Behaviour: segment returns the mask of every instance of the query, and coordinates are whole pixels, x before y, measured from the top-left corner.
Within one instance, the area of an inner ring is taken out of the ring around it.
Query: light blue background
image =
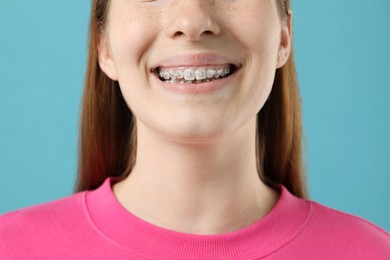
[[[390,23],[389,19],[390,1],[384,0],[315,0],[305,1],[293,0],[296,58],[303,102],[308,156],[309,187],[312,199],[328,206],[363,217],[390,231],[390,116],[390,84],[388,78],[390,74]],[[44,0],[26,1],[1,1],[0,6],[0,84],[0,213],[53,200],[71,194],[75,178],[77,159],[77,129],[86,60],[86,42],[90,0],[76,0],[60,1]]]

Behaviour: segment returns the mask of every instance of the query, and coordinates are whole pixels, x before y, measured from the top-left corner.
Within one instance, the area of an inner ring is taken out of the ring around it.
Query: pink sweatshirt
[[[156,226],[141,219],[126,210],[118,201],[112,191],[111,186],[118,179],[109,178],[96,190],[82,192],[51,202],[18,210],[0,216],[0,259],[97,259],[101,260],[138,259],[252,259],[317,259],[372,259],[379,260],[390,259],[390,234],[364,219],[332,209],[309,200],[303,200],[294,196],[283,186],[279,186],[281,196],[276,206],[264,217],[247,227],[230,233],[214,235],[199,235],[177,232]]]

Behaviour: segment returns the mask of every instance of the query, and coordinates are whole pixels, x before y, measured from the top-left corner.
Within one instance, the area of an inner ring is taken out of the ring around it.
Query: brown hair
[[[135,163],[137,145],[135,120],[130,110],[124,100],[117,82],[107,77],[100,68],[98,62],[98,46],[100,35],[106,23],[109,5],[109,0],[93,0],[90,20],[89,37],[89,50],[84,92],[83,96],[79,148],[79,164],[77,180],[74,188],[74,192],[94,189],[100,186],[109,175],[124,178],[129,175]],[[257,117],[257,132],[256,141],[257,167],[261,180],[271,186],[282,184],[293,194],[302,198],[308,197],[302,154],[302,137],[301,104],[296,75],[293,53],[291,53],[287,63],[281,68],[276,71],[275,79],[271,93],[267,101]],[[282,18],[287,19],[290,8],[290,0],[276,0]]]

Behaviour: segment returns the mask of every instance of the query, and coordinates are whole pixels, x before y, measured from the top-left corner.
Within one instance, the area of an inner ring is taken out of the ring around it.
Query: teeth
[[[206,79],[206,69],[204,68],[198,68],[197,70],[196,68],[195,75],[197,80],[201,80]]]
[[[190,81],[194,80],[195,78],[195,71],[192,69],[186,69],[184,72],[184,79]]]
[[[194,83],[192,82],[200,83],[206,81],[210,81],[214,79],[222,78],[226,76],[230,73],[231,69],[231,65],[224,65],[226,66],[212,67],[206,67],[208,68],[202,67],[195,68],[179,69],[161,69],[158,74],[159,74],[160,78],[166,82],[175,83]]]
[[[178,70],[178,71],[175,72],[175,75],[177,79],[183,79],[184,77],[184,73],[183,72]]]
[[[216,71],[212,69],[207,70],[207,74],[206,72],[207,78],[211,79],[212,78],[213,78],[216,73]]]
[[[159,74],[160,77],[165,79],[166,80],[170,79],[171,77],[170,73],[167,71],[160,71]]]

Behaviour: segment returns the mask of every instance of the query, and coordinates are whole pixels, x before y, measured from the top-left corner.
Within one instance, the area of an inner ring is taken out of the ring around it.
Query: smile
[[[225,64],[227,65],[209,66],[194,67],[184,68],[156,68],[155,72],[158,76],[160,80],[166,83],[183,84],[196,84],[213,81],[227,77],[232,74],[235,70],[235,66],[231,64]]]

